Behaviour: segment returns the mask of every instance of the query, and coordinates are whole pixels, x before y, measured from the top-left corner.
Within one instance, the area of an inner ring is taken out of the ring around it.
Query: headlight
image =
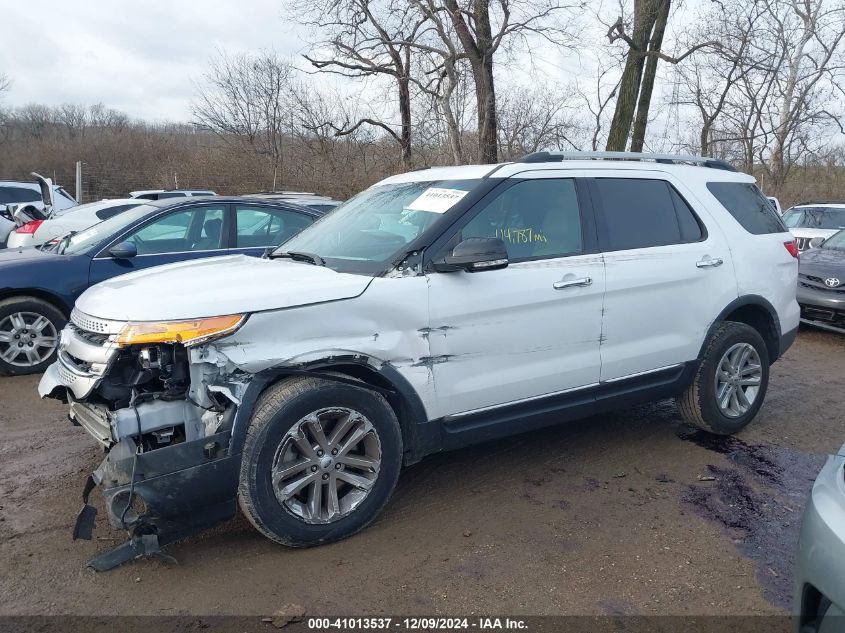
[[[246,315],[228,315],[188,320],[155,322],[130,322],[123,327],[118,338],[118,345],[122,347],[132,345],[158,343],[181,343],[187,346],[194,345],[222,337],[232,333],[238,329],[246,319]]]

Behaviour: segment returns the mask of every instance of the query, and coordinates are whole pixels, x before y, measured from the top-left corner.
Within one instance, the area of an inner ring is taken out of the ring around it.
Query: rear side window
[[[749,183],[725,182],[710,182],[706,184],[708,189],[745,230],[755,235],[786,232],[787,230],[783,222],[777,214],[769,200],[765,198],[756,185]]]
[[[40,191],[21,187],[5,186],[0,188],[0,204],[10,204],[30,202],[41,201],[42,197]]]
[[[95,214],[99,220],[105,220],[115,216],[137,205],[133,204],[129,204],[125,205],[119,205],[100,210],[95,212]]]
[[[700,223],[687,203],[667,182],[661,180],[639,179],[598,178],[594,180],[604,219],[605,251],[634,249],[697,241],[702,239],[703,233]]]

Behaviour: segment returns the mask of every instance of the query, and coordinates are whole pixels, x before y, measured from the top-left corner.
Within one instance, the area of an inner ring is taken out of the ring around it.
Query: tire
[[[50,303],[33,297],[15,297],[0,301],[0,375],[23,375],[43,372],[56,358],[59,331],[65,326],[67,320],[62,312]]]
[[[396,484],[401,467],[402,441],[399,423],[391,406],[380,394],[371,390],[320,378],[294,377],[271,386],[259,398],[246,432],[239,482],[238,497],[240,508],[256,529],[271,540],[292,547],[307,547],[340,540],[356,533],[368,525],[385,506]],[[311,473],[314,479],[294,495],[287,494]],[[322,438],[313,433],[315,419],[324,433]],[[347,446],[359,434],[362,438],[353,448]],[[285,479],[287,471],[297,473]],[[345,424],[354,424],[347,431]],[[349,481],[362,482],[353,486]]]
[[[677,401],[682,418],[688,423],[701,429],[715,434],[726,435],[737,433],[750,423],[761,407],[766,393],[769,377],[769,356],[765,342],[757,331],[746,324],[735,322],[723,322],[711,336],[694,379]],[[731,359],[740,364],[743,360],[742,353],[747,353],[746,362],[735,372]],[[717,388],[721,395],[727,395],[728,406],[724,407],[725,398],[720,405]],[[717,383],[717,372],[721,370]],[[756,377],[758,384],[752,384]]]

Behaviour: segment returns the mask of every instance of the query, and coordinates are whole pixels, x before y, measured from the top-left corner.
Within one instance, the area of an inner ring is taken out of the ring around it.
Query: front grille
[[[96,334],[119,334],[124,324],[123,322],[113,321],[90,316],[75,308],[71,314],[71,322],[79,328],[88,332]]]
[[[798,247],[799,251],[803,251],[809,248],[809,243],[812,238],[801,237],[797,237],[795,240]]]
[[[836,287],[830,287],[825,282],[825,278],[811,275],[799,274],[799,285],[806,288],[837,293],[845,292],[845,282]]]
[[[67,328],[72,331],[77,336],[93,345],[101,346],[105,344],[109,337],[109,334],[103,334],[87,331],[70,323]]]

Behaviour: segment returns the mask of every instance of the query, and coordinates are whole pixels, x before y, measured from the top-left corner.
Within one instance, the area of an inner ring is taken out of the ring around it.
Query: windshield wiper
[[[54,249],[57,254],[63,254],[64,250],[67,246],[71,238],[79,232],[77,231],[70,231],[70,232],[61,237],[59,241],[54,245]]]
[[[289,258],[295,261],[304,261],[319,266],[325,266],[325,260],[320,256],[316,254],[296,251],[284,251],[282,252],[276,252],[272,253],[268,256],[270,259],[279,258]]]

